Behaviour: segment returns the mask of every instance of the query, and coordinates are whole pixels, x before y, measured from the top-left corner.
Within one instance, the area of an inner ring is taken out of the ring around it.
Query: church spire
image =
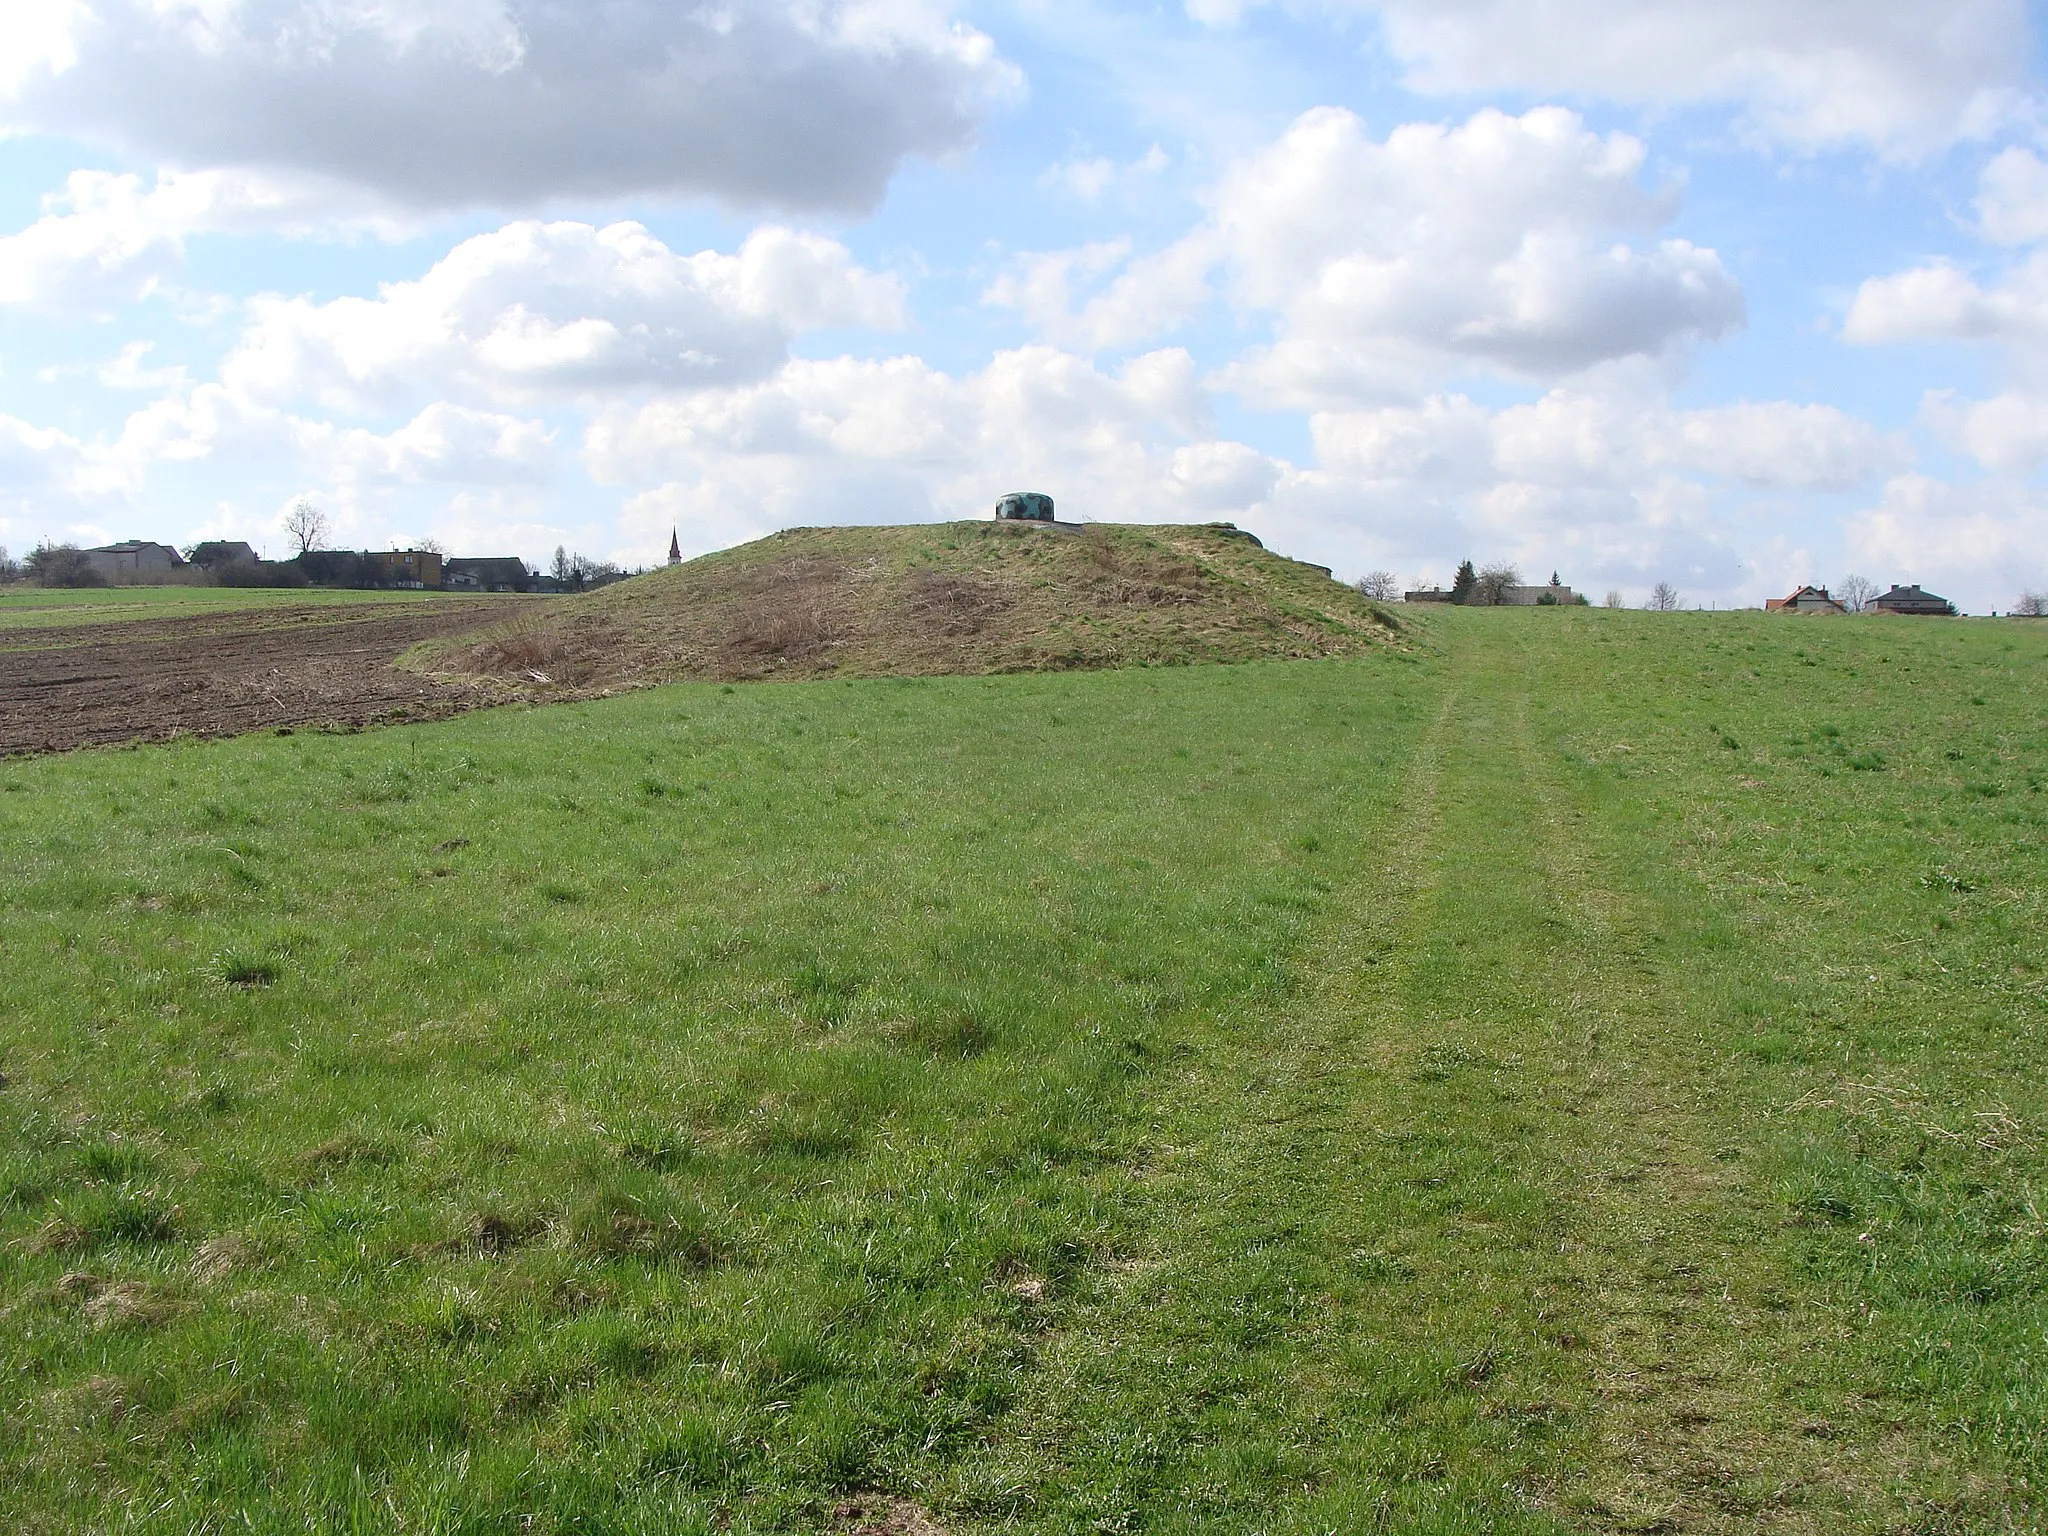
[[[672,528],[671,544],[668,553],[668,564],[673,565],[680,564],[682,559],[677,532]]]

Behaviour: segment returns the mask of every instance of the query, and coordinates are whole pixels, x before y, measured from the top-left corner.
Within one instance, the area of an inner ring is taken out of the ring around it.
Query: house
[[[84,551],[84,557],[92,569],[109,582],[145,580],[183,569],[187,563],[174,547],[149,541],[129,540]]]
[[[1876,612],[1896,614],[1942,616],[1954,616],[1957,611],[1953,603],[1936,595],[1924,591],[1916,584],[1905,586],[1894,584],[1888,592],[1874,599],[1870,607]]]
[[[1847,612],[1845,605],[1830,596],[1827,589],[1810,586],[1802,586],[1783,599],[1766,599],[1765,611],[1816,614],[1842,614]]]
[[[442,586],[450,591],[505,593],[530,591],[533,575],[519,557],[457,557],[442,562]]]
[[[1559,582],[1554,574],[1549,584],[1534,586],[1509,586],[1502,590],[1502,601],[1504,605],[1533,606],[1538,605],[1580,605],[1585,601],[1571,588]]]
[[[191,563],[208,571],[221,566],[258,563],[258,552],[247,541],[206,541],[195,545],[188,556]]]
[[[442,555],[434,551],[408,550],[394,550],[383,552],[367,552],[364,558],[371,569],[373,582],[378,586],[408,588],[439,588],[442,584]]]

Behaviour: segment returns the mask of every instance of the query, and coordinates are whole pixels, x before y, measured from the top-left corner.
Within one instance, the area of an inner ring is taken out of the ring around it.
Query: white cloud
[[[1463,366],[1528,378],[1551,378],[1615,358],[1658,355],[1686,338],[1722,335],[1743,323],[1742,291],[1713,252],[1673,239],[1643,251],[1613,240],[1615,233],[1653,230],[1671,215],[1672,200],[1641,187],[1642,145],[1626,135],[1593,134],[1571,112],[1546,107],[1515,117],[1486,109],[1459,127],[1407,124],[1376,144],[1351,113],[1323,108],[1305,115],[1270,150],[1231,170],[1217,196],[1214,225],[1228,252],[1238,302],[1284,315],[1283,336],[1272,351],[1241,369],[1246,386],[1265,398],[1313,404],[1336,395],[1381,393]]]
[[[1994,474],[2030,472],[2048,460],[2048,351],[2048,209],[2048,167],[2030,150],[2010,148],[1993,157],[1981,170],[1976,205],[1981,235],[1995,244],[2019,248],[1998,273],[1980,278],[1943,259],[1862,282],[1841,325],[1844,340],[1865,345],[1921,341],[1988,343],[1995,347],[2012,385],[1990,399],[1970,400],[1953,390],[1929,391],[1923,400],[1922,423],[1948,448],[1968,455]],[[1900,495],[1920,505],[1932,505],[1934,494],[1916,481],[1902,481]],[[1903,520],[1918,527],[1924,517]]]
[[[1211,196],[1212,212],[1200,227],[1164,251],[1137,259],[1077,311],[1070,309],[1072,277],[1105,267],[1116,246],[1026,257],[987,297],[1017,307],[1058,335],[1105,347],[1160,333],[1196,314],[1213,295],[1215,271],[1237,310],[1278,316],[1280,339],[1232,369],[1233,382],[1264,404],[1311,406],[1416,393],[1447,375],[1475,371],[1526,379],[1554,379],[1612,359],[1663,354],[1691,339],[1721,336],[1744,322],[1743,293],[1714,252],[1674,238],[1640,250],[1615,237],[1654,231],[1670,218],[1674,199],[1642,187],[1643,146],[1625,134],[1594,134],[1568,110],[1541,107],[1516,118],[1488,108],[1458,127],[1409,123],[1376,142],[1348,110],[1322,108],[1303,114],[1276,143],[1229,170]]]
[[[743,6],[682,5],[665,0],[408,0],[80,0],[53,5],[20,0],[0,11],[0,131],[48,133],[98,142],[148,161],[190,169],[252,169],[355,186],[403,208],[531,206],[570,197],[713,196],[738,204],[856,211],[874,206],[904,156],[947,156],[966,147],[990,96],[1015,90],[1017,78],[984,35],[953,19],[947,0],[759,0]]]
[[[782,363],[793,334],[826,325],[893,327],[901,323],[903,295],[898,279],[863,270],[837,242],[773,227],[755,231],[736,254],[674,252],[639,225],[526,221],[462,242],[417,281],[386,284],[375,299],[348,297],[326,302],[271,296],[254,299],[249,330],[221,368],[224,384],[255,401],[313,398],[335,409],[372,411],[440,397],[499,403],[570,401],[637,391],[703,388],[766,377]]]
[[[148,355],[154,348],[154,342],[138,341],[124,346],[120,353],[96,370],[94,376],[103,387],[116,390],[161,391],[183,387],[187,382],[186,371],[180,365],[152,368],[144,366]]]
[[[0,304],[60,309],[114,307],[145,297],[182,264],[182,228],[170,225],[152,209],[139,177],[83,170],[69,176],[64,191],[44,199],[44,214],[22,231],[0,239]]]
[[[1995,275],[1981,278],[1944,259],[1862,282],[1843,321],[1842,336],[1851,342],[1865,344],[1936,340],[2003,343],[2022,369],[2048,334],[2048,227],[2048,166],[2031,150],[2011,146],[1990,159],[1981,170],[1976,204],[1979,234],[1993,244],[2019,248]]]
[[[0,485],[7,486],[11,494],[65,484],[78,470],[85,454],[82,443],[57,429],[40,428],[12,416],[0,415]]]
[[[1084,202],[1096,203],[1115,180],[1118,170],[1115,162],[1105,157],[1091,157],[1062,162],[1050,168],[1041,178],[1041,185],[1063,187]]]
[[[2020,592],[2048,590],[2048,545],[2041,536],[2048,523],[2048,507],[2033,488],[2002,479],[1955,485],[1916,473],[1888,480],[1877,503],[1850,516],[1844,535],[1850,564],[1884,582],[1917,583],[1975,611],[2009,608]]]
[[[357,199],[304,184],[291,185],[240,172],[159,173],[150,185],[137,175],[88,170],[71,173],[62,190],[44,197],[42,216],[19,232],[0,238],[0,303],[61,312],[104,312],[148,297],[183,272],[186,237],[197,233],[267,231],[290,235],[354,227],[393,231]]]
[[[1084,321],[1077,326],[1071,317],[1076,281],[1096,278],[1121,266],[1130,256],[1131,243],[1126,237],[1064,250],[1021,254],[983,293],[983,302],[1016,310],[1028,320],[1063,338],[1070,333],[1088,334],[1091,328]]]
[[[1143,155],[1123,165],[1105,156],[1079,157],[1054,164],[1040,178],[1040,186],[1062,188],[1083,202],[1096,203],[1118,182],[1130,183],[1158,176],[1172,163],[1161,145],[1155,144]]]
[[[544,423],[436,402],[393,433],[379,435],[360,428],[337,430],[324,423],[294,423],[294,446],[301,462],[324,463],[329,475],[355,483],[393,484],[450,483],[475,486],[543,484],[554,476],[556,432]]]
[[[1976,204],[1980,230],[1987,240],[2003,245],[2026,245],[2048,238],[2048,167],[2030,150],[2015,146],[2003,150],[1983,167]]]
[[[1538,575],[1557,569],[1582,586],[1645,589],[1657,579],[1673,579],[1701,600],[1753,600],[1780,587],[1786,573],[1769,549],[1790,495],[1852,491],[1910,462],[1907,444],[1831,407],[1769,400],[1687,411],[1662,400],[1646,370],[1621,370],[1599,388],[1559,387],[1530,403],[1493,411],[1462,395],[1437,395],[1413,406],[1317,413],[1310,420],[1319,469],[1279,488],[1268,515],[1288,517],[1288,537],[1315,542],[1324,558],[1360,570],[1371,564],[1442,578],[1442,551],[1461,547],[1476,558],[1509,558]]]
[[[2048,252],[2022,259],[1989,289],[1955,266],[1940,262],[1884,277],[1867,279],[1860,287],[1843,322],[1842,334],[1847,341],[1865,344],[1934,340],[2037,343],[2048,335]]]
[[[2025,0],[1581,0],[1320,0],[1327,9],[1377,12],[1390,50],[1408,66],[1408,84],[1416,90],[1457,95],[1503,91],[1583,95],[1655,107],[1700,103],[1734,104],[1751,132],[1805,151],[1861,143],[1893,156],[1916,157],[1983,133],[2030,110],[2021,93],[2032,48]],[[1248,0],[1189,0],[1188,11],[1199,20],[1232,25]]]
[[[139,491],[152,465],[232,457],[241,465],[264,458],[326,480],[368,485],[464,483],[484,486],[545,483],[556,473],[555,430],[543,422],[436,401],[387,434],[297,415],[250,400],[214,382],[166,395],[130,415],[119,437],[93,454],[105,482],[133,493]]]
[[[1852,489],[1905,462],[1905,445],[1831,406],[1769,401],[1687,410],[1619,395],[1557,389],[1531,403],[1489,412],[1464,396],[1435,396],[1418,406],[1316,414],[1310,423],[1323,467],[1367,481],[1419,480],[1456,487],[1515,483],[1564,490],[1639,486],[1674,472],[1760,489],[1836,491]]]
[[[1922,420],[1946,446],[1970,456],[1994,472],[2029,472],[2048,462],[2048,399],[2037,393],[2010,391],[1986,400],[1969,400],[1950,390],[1930,392],[1923,403]]]

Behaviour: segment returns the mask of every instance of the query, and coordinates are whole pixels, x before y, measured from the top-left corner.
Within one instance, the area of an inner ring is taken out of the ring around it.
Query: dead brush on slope
[[[1202,572],[1191,560],[1152,558],[1123,546],[1118,540],[1092,526],[1083,533],[1083,550],[1090,562],[1114,579],[1104,587],[1102,596],[1110,603],[1129,606],[1163,606],[1196,603],[1205,596]]]
[[[568,646],[562,638],[520,633],[490,638],[469,648],[464,657],[469,669],[491,675],[508,676],[550,672],[570,657]]]
[[[921,624],[949,637],[982,633],[990,621],[1013,605],[1010,595],[992,581],[921,568],[909,576],[910,612]]]
[[[839,590],[849,573],[840,563],[799,556],[752,572],[736,584],[736,603],[724,648],[730,663],[743,673],[756,669],[762,661],[790,662],[812,658],[841,638],[848,627],[839,612]]]
[[[611,623],[591,621],[587,616],[574,625],[552,633],[521,631],[489,637],[476,643],[464,653],[458,670],[507,678],[513,682],[585,689],[653,659],[624,630]]]

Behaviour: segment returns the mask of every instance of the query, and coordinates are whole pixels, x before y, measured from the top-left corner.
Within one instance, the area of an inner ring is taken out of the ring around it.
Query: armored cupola
[[[1054,502],[1052,497],[1035,491],[1007,494],[996,503],[996,520],[1050,523],[1055,521]]]

